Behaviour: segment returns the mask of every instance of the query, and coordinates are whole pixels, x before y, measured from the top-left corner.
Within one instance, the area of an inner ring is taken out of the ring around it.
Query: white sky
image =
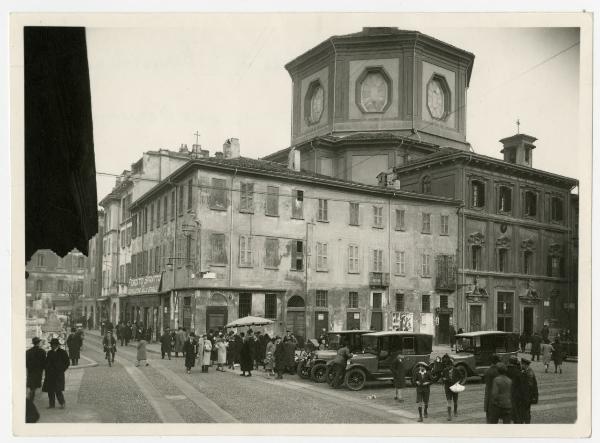
[[[307,15],[220,15],[206,15],[185,26],[141,28],[88,28],[88,55],[90,68],[97,172],[121,173],[146,150],[162,148],[177,149],[181,143],[194,144],[196,129],[201,133],[200,143],[213,154],[228,137],[239,137],[242,155],[257,158],[290,145],[291,81],[284,67],[287,62],[331,36],[360,31],[363,26],[395,26],[401,29],[417,30],[474,53],[475,62],[468,94],[467,119],[467,139],[478,153],[500,157],[500,139],[516,133],[516,118],[521,120],[521,131],[538,138],[533,167],[576,178],[579,170],[577,138],[579,130],[578,111],[579,45],[543,64],[539,64],[579,41],[579,30],[571,28],[431,28],[416,26],[392,15],[356,15],[334,14]],[[113,186],[114,178],[98,176],[98,194],[101,199]]]

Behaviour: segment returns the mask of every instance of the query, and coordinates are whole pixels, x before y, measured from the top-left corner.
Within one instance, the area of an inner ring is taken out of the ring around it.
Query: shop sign
[[[128,291],[128,295],[137,295],[142,294],[157,293],[160,288],[162,274],[155,274],[157,275],[152,275],[134,278],[130,278],[129,282]]]

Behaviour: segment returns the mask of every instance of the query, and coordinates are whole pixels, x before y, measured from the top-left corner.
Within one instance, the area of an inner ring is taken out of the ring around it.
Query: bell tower
[[[532,152],[535,147],[534,143],[537,139],[534,137],[524,134],[515,134],[515,135],[499,140],[503,144],[503,148],[500,152],[504,154],[504,161],[514,164],[530,167],[532,167]]]

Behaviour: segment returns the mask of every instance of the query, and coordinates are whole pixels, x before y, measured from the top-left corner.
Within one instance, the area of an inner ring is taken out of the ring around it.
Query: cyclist
[[[117,343],[115,339],[112,334],[112,330],[107,330],[107,331],[103,339],[103,343],[104,351],[106,355],[106,358],[108,361],[110,367],[114,361],[114,357],[116,352],[116,345]]]

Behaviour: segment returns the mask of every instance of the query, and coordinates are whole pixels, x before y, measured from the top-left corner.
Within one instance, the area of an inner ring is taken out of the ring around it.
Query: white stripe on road
[[[124,366],[125,369],[152,406],[160,420],[164,423],[184,423],[185,421],[172,405],[168,401],[164,401],[164,397],[152,384],[138,367]]]

